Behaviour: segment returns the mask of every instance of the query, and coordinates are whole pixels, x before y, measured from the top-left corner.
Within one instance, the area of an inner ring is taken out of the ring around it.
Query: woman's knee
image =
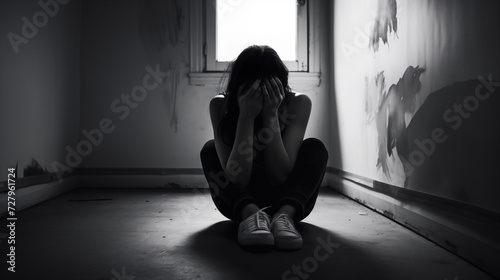
[[[215,143],[213,139],[208,141],[207,141],[202,148],[200,152],[200,157],[202,162],[208,158],[209,158],[213,157],[214,153],[216,155]]]
[[[329,156],[328,151],[326,147],[322,141],[316,138],[309,138],[304,140],[301,147],[301,151],[306,155],[313,157],[317,160],[325,163],[325,165],[327,161]]]

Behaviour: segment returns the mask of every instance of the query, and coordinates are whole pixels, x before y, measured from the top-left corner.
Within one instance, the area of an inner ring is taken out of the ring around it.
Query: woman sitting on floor
[[[298,249],[302,247],[302,238],[293,225],[308,216],[313,209],[326,168],[328,153],[324,145],[320,140],[312,138],[303,140],[311,110],[311,101],[308,96],[294,92],[288,86],[288,70],[276,52],[268,46],[252,46],[245,49],[232,64],[226,92],[213,98],[210,103],[210,112],[214,133],[214,139],[207,142],[201,150],[201,159],[204,173],[208,182],[215,205],[224,216],[239,223],[238,236],[239,243],[244,246],[257,245],[268,245],[283,249]]]

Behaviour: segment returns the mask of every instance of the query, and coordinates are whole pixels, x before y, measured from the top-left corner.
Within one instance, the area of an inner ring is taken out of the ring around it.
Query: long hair
[[[242,51],[235,61],[230,64],[228,70],[230,73],[226,89],[224,94],[227,99],[227,112],[223,117],[219,125],[218,132],[224,142],[231,145],[234,141],[239,112],[238,97],[238,89],[244,84],[244,90],[249,88],[253,82],[260,78],[270,78],[274,76],[280,80],[283,86],[285,93],[284,99],[280,105],[279,112],[283,110],[288,103],[292,94],[288,82],[288,69],[275,50],[268,46],[261,46],[253,45]],[[256,124],[260,121],[256,119]]]

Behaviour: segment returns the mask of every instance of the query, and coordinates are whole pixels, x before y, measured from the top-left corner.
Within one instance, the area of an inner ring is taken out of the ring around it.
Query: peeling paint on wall
[[[426,68],[408,66],[404,73],[397,83],[391,85],[387,91],[385,91],[385,79],[383,71],[378,74],[372,83],[367,77],[366,81],[367,85],[365,96],[366,100],[365,109],[369,124],[375,117],[378,136],[378,154],[377,167],[382,169],[383,173],[390,179],[391,175],[388,165],[388,157],[392,156],[394,149],[404,134],[407,124],[405,120],[408,115],[411,117],[418,107],[416,96],[420,92],[422,85],[419,78]]]
[[[141,2],[140,7],[140,14],[139,27],[141,38],[147,52],[160,60],[160,69],[167,74],[166,78],[163,83],[162,91],[163,100],[169,115],[169,127],[173,128],[176,133],[178,130],[178,115],[177,104],[178,86],[180,82],[180,76],[181,68],[185,63],[185,57],[179,55],[179,48],[183,26],[183,15],[182,2],[175,0],[158,1],[150,0]]]
[[[397,36],[398,23],[397,18],[397,4],[396,0],[378,0],[378,10],[374,25],[373,32],[370,39],[370,46],[375,52],[378,51],[380,38],[384,44],[388,44],[388,34],[394,32],[394,35]]]
[[[178,65],[172,62],[168,62],[167,66],[163,64],[160,67],[163,71],[167,73],[166,79],[164,80],[163,99],[165,105],[170,115],[170,121],[169,126],[174,128],[174,131],[177,133],[178,129],[177,98],[178,90],[177,88],[180,82],[179,68]]]
[[[500,82],[494,80],[491,74],[486,78],[481,76],[477,79],[454,83],[428,94],[424,101],[420,103],[416,97],[422,87],[420,76],[425,72],[424,68],[409,66],[402,77],[386,91],[384,72],[380,72],[374,79],[366,79],[366,98],[365,111],[368,125],[376,119],[378,139],[378,159],[376,165],[388,179],[395,173],[388,162],[396,160],[403,166],[404,176],[404,188],[415,190],[479,205],[489,209],[500,210],[496,198],[500,193],[496,185],[497,156],[500,152],[497,144],[500,140],[500,132],[498,128],[500,113],[497,109],[500,105],[499,95],[493,93],[500,88]]]
[[[27,177],[32,176],[41,175],[50,173],[47,169],[46,167],[42,167],[42,166],[36,159],[32,158],[31,161],[31,163],[25,167],[23,173],[23,177]]]

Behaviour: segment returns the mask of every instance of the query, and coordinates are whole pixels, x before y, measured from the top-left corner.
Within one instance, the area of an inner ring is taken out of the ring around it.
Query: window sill
[[[321,83],[321,73],[319,72],[309,73],[311,72],[289,72],[289,83],[292,88],[297,87],[319,87]],[[197,86],[219,86],[223,73],[224,72],[190,72],[189,75],[189,81],[190,85]]]

